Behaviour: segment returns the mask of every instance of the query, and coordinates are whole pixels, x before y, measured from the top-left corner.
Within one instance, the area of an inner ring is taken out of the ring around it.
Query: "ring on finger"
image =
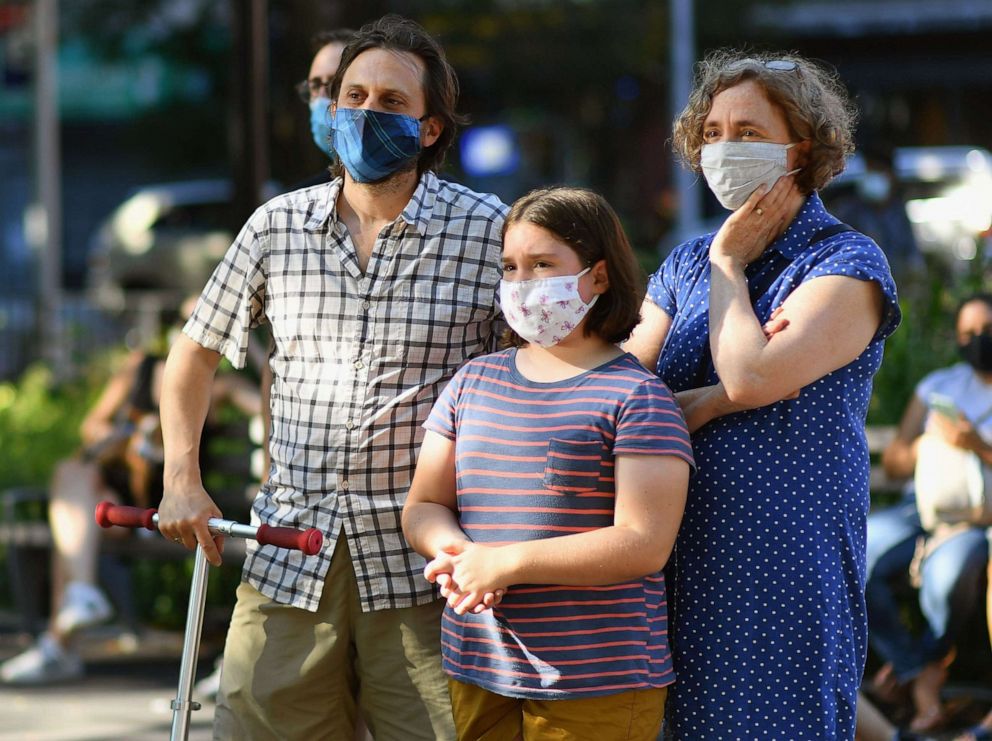
[[[755,212],[758,216],[762,216],[764,212],[762,208],[760,207],[755,207]]]

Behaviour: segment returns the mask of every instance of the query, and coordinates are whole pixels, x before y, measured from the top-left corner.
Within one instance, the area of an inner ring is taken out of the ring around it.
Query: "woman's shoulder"
[[[708,259],[709,249],[716,234],[716,230],[694,237],[682,242],[673,248],[666,259]]]
[[[683,242],[674,247],[663,259],[656,271],[650,277],[648,289],[648,297],[658,304],[657,298],[651,294],[658,289],[659,285],[663,284],[673,288],[677,285],[685,287],[693,283],[689,276],[696,275],[709,263],[709,249],[715,235],[714,231]]]
[[[888,264],[884,252],[874,239],[852,227],[842,231],[837,231],[822,239],[816,240],[818,232],[813,235],[813,253],[817,262],[832,259],[842,256],[844,261],[872,264]],[[839,224],[828,224],[824,229],[832,229],[843,225]]]

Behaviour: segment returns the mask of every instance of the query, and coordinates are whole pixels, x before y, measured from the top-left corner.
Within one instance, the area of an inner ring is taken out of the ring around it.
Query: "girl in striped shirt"
[[[685,503],[693,452],[682,414],[666,385],[618,347],[637,323],[643,290],[637,263],[616,215],[602,197],[582,189],[558,187],[535,191],[515,202],[504,226],[503,275],[500,291],[508,349],[470,361],[452,379],[433,408],[403,516],[404,535],[429,562],[424,572],[448,600],[441,624],[443,656],[459,738],[655,739],[660,729],[667,686],[674,681],[667,630],[667,600],[662,569],[671,552]]]

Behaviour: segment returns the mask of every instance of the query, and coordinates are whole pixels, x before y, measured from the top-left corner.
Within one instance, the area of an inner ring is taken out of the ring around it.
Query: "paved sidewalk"
[[[153,632],[143,635],[138,642],[123,640],[109,632],[90,643],[85,653],[86,676],[78,681],[42,687],[16,687],[0,684],[0,741],[87,741],[108,740],[161,741],[169,738],[172,722],[171,700],[175,697],[179,672],[182,637],[181,633]],[[204,707],[192,714],[189,738],[193,741],[209,740],[214,705],[194,696]],[[0,633],[0,660],[8,658],[24,647],[24,637]],[[211,673],[214,662],[201,658],[197,671],[197,679]]]

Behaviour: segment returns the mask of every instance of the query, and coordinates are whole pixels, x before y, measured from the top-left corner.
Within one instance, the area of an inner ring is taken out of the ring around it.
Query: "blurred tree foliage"
[[[59,385],[55,384],[52,371],[40,362],[29,367],[18,381],[0,384],[0,449],[3,453],[0,469],[0,489],[19,485],[38,486],[46,485],[58,460],[72,453],[79,446],[79,426],[88,409],[102,389],[111,363],[110,356],[102,355],[90,360],[80,376]]]
[[[958,362],[954,322],[957,305],[967,296],[983,290],[988,258],[980,258],[968,263],[951,264],[927,254],[927,271],[900,288],[900,304],[903,314],[901,326],[887,341],[882,365],[874,380],[874,389],[868,415],[868,424],[897,424],[919,381],[930,371]]]

